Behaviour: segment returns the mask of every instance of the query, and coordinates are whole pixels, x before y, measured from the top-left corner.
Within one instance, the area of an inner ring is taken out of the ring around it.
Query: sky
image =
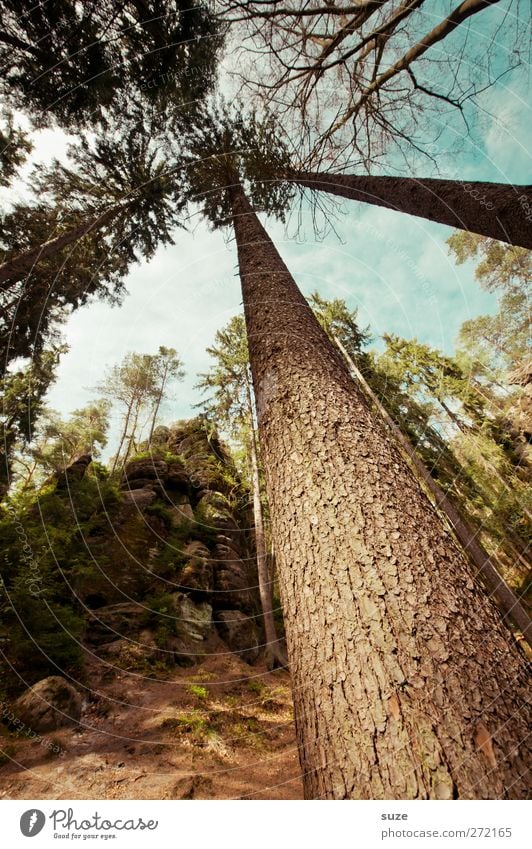
[[[304,294],[317,290],[325,298],[344,298],[351,309],[358,309],[361,326],[369,325],[377,347],[384,331],[420,340],[451,354],[461,323],[480,314],[496,312],[497,298],[481,289],[474,277],[474,263],[456,266],[444,242],[452,233],[451,228],[376,207],[345,201],[332,231],[322,241],[315,238],[308,206],[296,235],[295,215],[286,227],[275,221],[263,220],[278,249]],[[242,309],[235,246],[231,233],[211,232],[198,218],[191,232],[177,231],[175,245],[160,248],[152,260],[134,266],[126,281],[127,294],[120,308],[96,302],[74,312],[63,329],[70,350],[61,358],[56,381],[46,397],[49,405],[65,416],[97,396],[96,386],[108,368],[117,363],[129,352],[155,353],[160,345],[175,347],[183,359],[186,375],[162,410],[161,421],[168,422],[194,415],[201,395],[195,388],[199,373],[208,369],[210,361],[205,349],[213,343],[215,332]],[[510,75],[487,94],[484,126],[476,141],[466,142],[461,156],[446,157],[445,148],[440,151],[441,176],[523,183],[531,183],[531,154],[526,144],[531,130],[530,110]],[[68,140],[60,131],[46,130],[36,134],[32,163],[64,156]]]

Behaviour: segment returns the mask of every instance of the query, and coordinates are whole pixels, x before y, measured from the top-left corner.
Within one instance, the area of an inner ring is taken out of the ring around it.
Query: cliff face
[[[150,451],[129,461],[122,472],[120,504],[106,533],[92,534],[87,541],[96,566],[76,581],[76,594],[88,606],[86,642],[113,653],[131,653],[131,639],[142,645],[142,652],[161,661],[193,666],[209,651],[209,640],[216,631],[230,648],[252,664],[260,653],[259,604],[249,495],[239,478],[229,452],[201,420],[194,420],[159,429]]]
[[[116,483],[86,456],[44,487],[37,502],[0,522],[5,538],[2,572],[7,592],[0,602],[0,661],[3,665],[0,692],[0,798],[36,798],[301,798],[301,785],[293,725],[289,674],[284,670],[268,671],[260,649],[262,639],[249,492],[240,480],[229,452],[199,419],[157,429],[150,451],[130,459]],[[22,527],[30,554],[26,561],[19,531]]]
[[[36,502],[17,515],[3,518],[6,540],[2,573],[7,592],[3,605],[0,645],[7,660],[6,676],[14,692],[20,689],[19,679],[27,684],[59,671],[81,671],[87,651],[112,656],[117,664],[133,666],[193,666],[212,650],[211,641],[222,637],[228,651],[237,652],[248,664],[257,661],[262,640],[250,500],[229,453],[208,425],[197,419],[158,429],[150,449],[127,462],[117,485],[88,457],[82,457],[44,487]],[[25,556],[19,530],[23,533],[29,554]]]

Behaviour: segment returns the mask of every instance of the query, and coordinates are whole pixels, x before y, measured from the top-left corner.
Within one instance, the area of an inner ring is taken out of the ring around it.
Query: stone
[[[168,464],[168,468],[165,480],[167,489],[175,489],[184,492],[188,492],[190,482],[189,481],[189,476],[184,464],[180,461],[173,461]]]
[[[168,471],[168,464],[164,461],[147,457],[147,458],[131,461],[126,464],[123,475],[123,481],[130,482],[139,479],[145,479],[164,482]]]
[[[240,610],[229,609],[216,611],[215,622],[220,635],[232,652],[238,655],[244,660],[252,665],[257,659],[260,652],[258,633],[254,618],[247,616]]]
[[[176,629],[180,636],[187,637],[195,641],[204,641],[208,636],[212,626],[212,606],[206,602],[195,602],[189,597],[183,594],[178,594],[175,599],[176,619]]]
[[[221,550],[220,546],[216,546],[213,555],[214,592],[213,597],[213,606],[227,609],[238,608],[249,610],[253,608],[255,603],[254,590],[257,581],[256,577],[252,577],[250,566],[242,560],[234,559],[231,549]]]
[[[182,552],[183,555],[187,560],[180,573],[179,580],[180,587],[186,592],[203,595],[212,592],[213,586],[213,568],[210,559],[210,553],[206,546],[200,541],[192,541],[186,545]]]
[[[51,676],[38,682],[29,689],[14,702],[13,711],[15,718],[36,732],[52,731],[62,727],[74,725],[78,723],[81,716],[82,702],[81,696],[78,692],[67,680],[60,676]]]
[[[92,456],[89,454],[85,454],[76,459],[60,473],[57,475],[57,489],[68,489],[68,486],[74,482],[82,480],[88,468],[92,461]]]
[[[185,522],[189,522],[194,521],[194,514],[193,509],[187,496],[183,495],[173,499],[172,500],[172,506],[167,508],[171,516],[172,527],[177,527]]]
[[[88,618],[86,640],[92,644],[99,644],[117,640],[126,636],[137,636],[146,614],[146,609],[141,605],[126,602],[102,607],[90,612]]]
[[[143,488],[141,489],[136,489],[123,491],[123,497],[125,500],[126,504],[130,503],[140,510],[145,509],[153,503],[157,497],[156,492],[152,489]]]

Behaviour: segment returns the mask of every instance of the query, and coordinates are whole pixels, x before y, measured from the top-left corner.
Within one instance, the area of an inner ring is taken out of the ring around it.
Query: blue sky
[[[448,253],[445,239],[453,232],[449,228],[383,209],[346,201],[336,224],[337,234],[330,232],[322,242],[314,236],[310,215],[305,215],[296,239],[293,220],[286,228],[273,220],[264,223],[304,294],[317,289],[323,297],[343,297],[351,308],[358,308],[361,324],[369,324],[375,338],[386,332],[417,338],[450,353],[461,322],[477,315],[496,311],[496,298],[480,289],[474,278],[474,264],[457,267]],[[211,232],[199,221],[192,233],[178,232],[175,245],[160,249],[152,260],[134,267],[126,282],[128,293],[120,309],[96,302],[74,313],[63,330],[70,349],[60,362],[57,379],[48,396],[49,405],[66,415],[96,395],[95,387],[108,367],[120,361],[128,351],[155,352],[160,345],[175,347],[183,358],[187,375],[161,413],[165,422],[192,415],[200,397],[194,387],[198,373],[207,369],[210,361],[204,349],[212,343],[215,332],[242,308],[234,244],[230,233]],[[522,88],[510,75],[487,94],[484,123],[475,140],[465,140],[461,154],[450,157],[443,148],[439,153],[441,176],[523,183],[531,183],[531,155],[526,145],[532,123]],[[65,150],[65,136],[48,130],[38,135],[34,160],[45,160]]]

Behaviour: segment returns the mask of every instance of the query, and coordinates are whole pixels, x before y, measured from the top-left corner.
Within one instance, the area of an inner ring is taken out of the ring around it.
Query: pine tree
[[[12,468],[14,452],[17,446],[23,449],[31,443],[35,433],[35,429],[44,406],[44,397],[55,378],[55,372],[61,354],[67,351],[66,345],[56,345],[43,351],[28,364],[15,371],[8,372],[0,381],[2,402],[0,409],[1,438],[0,445],[0,499],[5,495],[12,481]]]
[[[0,354],[3,368],[14,357],[35,355],[57,331],[66,314],[96,297],[119,303],[124,291],[123,281],[133,261],[152,256],[158,245],[173,243],[175,229],[183,226],[184,199],[180,196],[179,183],[171,176],[177,164],[160,153],[160,140],[151,124],[133,112],[126,137],[84,138],[72,152],[72,165],[66,166],[57,162],[34,177],[32,182],[40,200],[35,203],[19,203],[3,218],[0,235],[6,259],[0,267],[2,318],[0,322]]]
[[[238,127],[234,147],[228,124],[214,126],[216,158],[210,156],[208,146],[191,182],[212,224],[219,226],[223,217],[235,228],[257,414],[294,688],[295,714],[306,796],[312,798],[498,798],[525,796],[526,726],[524,697],[525,665],[519,650],[511,642],[494,606],[472,579],[469,564],[422,491],[408,465],[355,385],[346,366],[311,311],[265,231],[243,190],[247,186],[255,203],[259,197],[263,212],[277,210],[282,217],[278,189],[266,197],[263,184],[258,188],[256,200],[247,174],[238,170],[242,159]],[[499,765],[496,771],[478,743],[479,738],[494,740]]]
[[[239,315],[232,318],[224,328],[216,333],[215,344],[206,350],[215,362],[209,372],[201,376],[198,387],[212,394],[202,405],[218,424],[226,427],[232,437],[242,444],[247,456],[248,474],[252,488],[257,570],[266,641],[266,655],[269,668],[286,665],[287,661],[278,638],[273,614],[272,581],[269,568],[265,527],[257,425],[244,316]]]
[[[57,121],[66,128],[91,127],[108,119],[111,114],[120,114],[126,102],[141,102],[167,114],[192,108],[211,88],[215,81],[217,57],[223,41],[223,33],[206,4],[173,0],[128,0],[118,5],[110,0],[92,0],[82,4],[69,0],[52,0],[39,4],[26,0],[5,0],[0,11],[0,54],[4,95],[20,110],[21,99],[29,109],[33,123],[39,127]]]
[[[156,392],[147,444],[151,444],[156,423],[161,404],[167,393],[169,384],[173,381],[182,380],[185,375],[182,365],[182,361],[174,348],[168,348],[160,345],[158,354],[154,357],[154,367],[156,388]]]

